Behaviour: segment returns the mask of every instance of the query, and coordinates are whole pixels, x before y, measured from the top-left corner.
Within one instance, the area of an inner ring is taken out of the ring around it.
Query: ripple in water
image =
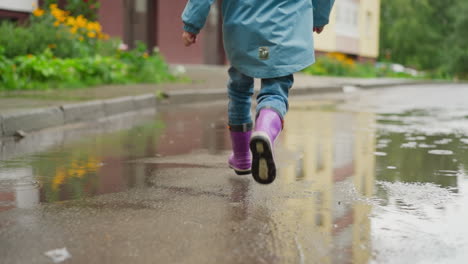
[[[449,150],[431,150],[427,152],[430,154],[437,155],[453,155],[453,151]]]
[[[459,173],[458,171],[448,170],[437,170],[439,171],[435,172],[435,175],[439,176],[450,177],[456,177],[460,174]]]
[[[401,146],[401,148],[416,148],[418,144],[417,142],[406,142],[408,143],[403,143]]]
[[[446,138],[445,139],[441,139],[441,140],[434,141],[434,144],[441,145],[445,145],[452,142],[452,139]]]
[[[374,155],[379,156],[387,156],[387,153],[383,152],[374,152]]]
[[[418,147],[421,148],[434,148],[437,146],[435,145],[430,145],[422,143],[423,144],[419,144]]]
[[[431,183],[412,183],[394,182],[390,182],[378,181],[377,184],[381,187],[391,196],[405,204],[414,206],[419,209],[423,209],[425,205],[426,206],[430,206],[436,208],[449,202],[454,199],[454,195],[447,189]]]

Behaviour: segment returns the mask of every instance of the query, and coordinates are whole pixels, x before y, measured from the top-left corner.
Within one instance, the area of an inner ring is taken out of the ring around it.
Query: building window
[[[336,2],[336,30],[339,35],[347,36],[352,37],[359,37],[359,5],[357,1],[351,0],[341,0]]]
[[[39,5],[37,0],[20,0],[22,1],[14,0],[1,0],[0,3],[0,8],[1,10],[5,10],[21,12],[32,12],[35,6]]]

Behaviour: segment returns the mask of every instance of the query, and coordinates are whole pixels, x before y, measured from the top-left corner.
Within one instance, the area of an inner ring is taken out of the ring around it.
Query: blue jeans
[[[232,67],[228,70],[230,79],[228,83],[228,88],[229,104],[228,108],[229,124],[234,125],[248,124],[252,123],[251,110],[252,96],[254,93],[254,78],[247,76]],[[292,86],[294,81],[293,74],[287,76],[274,78],[264,79],[261,80],[261,89],[257,97],[257,105],[256,110],[257,114],[262,108],[270,108],[278,113],[283,120],[288,110],[288,100],[289,90]]]

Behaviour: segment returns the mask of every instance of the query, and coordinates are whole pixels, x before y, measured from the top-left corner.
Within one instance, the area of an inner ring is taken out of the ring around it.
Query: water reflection
[[[0,171],[0,180],[9,184],[0,189],[0,211],[3,211],[15,208],[29,209],[34,207],[39,204],[39,184],[34,177],[32,168],[28,167],[29,168],[11,168]]]
[[[104,131],[91,136],[79,139],[73,138],[68,142],[63,143],[62,140],[69,131],[52,131],[61,136],[48,138],[59,138],[57,146],[50,145],[47,151],[21,156],[0,161],[0,204],[3,211],[14,208],[29,208],[42,202],[49,203],[58,201],[82,199],[88,197],[110,193],[120,192],[136,187],[151,186],[149,179],[152,172],[159,169],[174,167],[175,168],[204,167],[203,165],[186,163],[144,164],[131,161],[149,157],[160,157],[186,154],[198,149],[208,149],[211,154],[217,154],[229,144],[222,112],[217,111],[213,112],[208,109],[195,111],[186,108],[170,111],[163,111],[153,117],[153,121],[125,130],[118,129],[114,132]],[[16,148],[11,143],[9,148]],[[42,135],[33,135],[34,138]]]
[[[320,263],[367,263],[371,256],[370,223],[369,214],[372,206],[365,200],[373,195],[375,175],[374,162],[374,149],[375,141],[372,126],[375,118],[373,114],[363,113],[348,113],[309,111],[294,110],[289,113],[282,138],[283,146],[293,153],[299,153],[299,158],[281,169],[280,175],[282,179],[281,184],[287,186],[301,181],[302,188],[307,195],[305,199],[288,199],[287,207],[299,210],[297,222],[303,223],[300,228],[307,230],[307,235],[298,234],[295,241],[306,249],[302,257],[308,259],[319,259]],[[307,236],[314,235],[315,242]],[[318,240],[321,245],[317,247]]]
[[[445,179],[434,175],[437,170],[459,171],[459,166],[466,164],[467,147],[464,139],[468,133],[468,123],[466,119],[467,112],[464,105],[457,103],[460,99],[455,96],[456,92],[453,91],[444,95],[450,97],[450,104],[440,101],[434,102],[432,108],[409,108],[391,113],[383,113],[379,118],[379,142],[377,146],[381,151],[388,152],[391,157],[386,162],[382,160],[382,166],[391,162],[404,166],[405,175],[401,177],[393,176],[383,173],[384,177],[390,180],[400,180],[408,182],[433,182],[445,187],[455,187],[453,179]],[[442,96],[439,89],[434,97]],[[458,87],[458,89],[466,89],[466,87]],[[397,126],[391,123],[398,123]]]
[[[466,159],[467,150],[459,147],[463,146],[456,134],[446,135],[427,135],[419,133],[413,133],[409,134],[401,133],[390,132],[386,133],[380,133],[377,139],[379,143],[379,150],[388,154],[384,157],[377,158],[379,174],[378,179],[380,180],[393,182],[397,181],[410,182],[430,182],[448,188],[457,187],[457,174],[461,165],[466,166],[468,163]],[[388,170],[393,166],[398,170]],[[446,152],[437,151],[442,149]],[[448,155],[443,155],[448,151]],[[388,144],[381,142],[389,142]]]
[[[428,242],[434,240],[440,245],[450,248],[443,237],[459,232],[464,233],[462,216],[466,216],[462,201],[468,197],[463,191],[467,181],[466,166],[467,136],[456,131],[449,133],[436,133],[415,129],[413,125],[423,126],[433,112],[413,111],[403,114],[375,114],[364,112],[339,112],[332,108],[321,109],[293,104],[277,147],[279,166],[277,181],[269,186],[258,185],[249,177],[237,177],[225,165],[230,144],[228,131],[225,127],[225,111],[217,107],[171,109],[154,116],[152,120],[131,129],[102,133],[77,141],[71,141],[44,151],[0,163],[0,210],[5,211],[15,208],[32,208],[40,202],[45,203],[67,200],[79,200],[66,205],[89,209],[100,208],[117,209],[116,215],[120,209],[144,210],[152,220],[150,229],[139,229],[139,225],[132,226],[136,234],[125,233],[127,229],[106,230],[117,233],[116,237],[151,235],[158,238],[173,236],[173,240],[164,240],[160,250],[178,255],[180,250],[199,259],[217,252],[229,263],[367,263],[384,259],[386,263],[392,263],[391,254],[381,252],[399,253],[400,242],[410,249],[413,244],[423,252],[427,253]],[[188,241],[196,241],[197,252],[191,252],[193,243],[181,249]],[[132,216],[139,220],[142,227],[148,221],[139,219],[139,212],[132,212]],[[399,254],[412,260],[411,254]],[[91,220],[89,226],[99,225]],[[91,196],[99,196],[92,199],[83,199]],[[153,247],[149,255],[155,255]]]

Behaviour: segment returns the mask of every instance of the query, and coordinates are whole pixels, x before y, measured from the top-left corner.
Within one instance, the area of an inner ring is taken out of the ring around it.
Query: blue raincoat
[[[312,28],[328,25],[329,16],[334,0],[223,0],[222,6],[223,20],[223,34],[225,50],[232,66],[246,75],[255,78],[271,78],[285,76],[301,70],[315,62]],[[189,0],[182,15],[185,31],[197,34],[205,24],[213,0]]]

